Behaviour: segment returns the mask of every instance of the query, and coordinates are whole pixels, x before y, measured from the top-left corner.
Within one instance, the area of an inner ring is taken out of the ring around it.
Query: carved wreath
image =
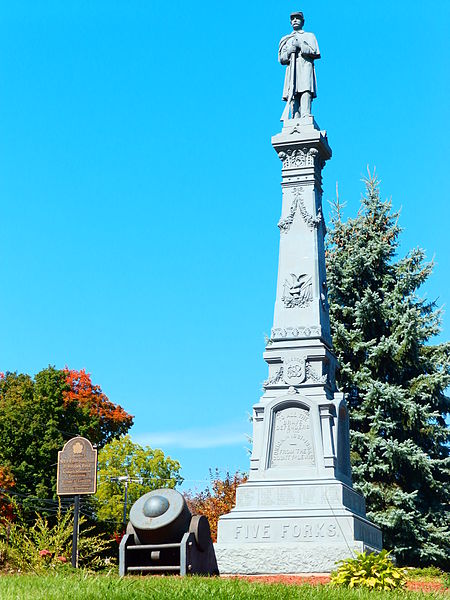
[[[320,208],[319,208],[316,216],[309,214],[305,206],[302,196],[303,188],[299,188],[295,187],[293,191],[294,198],[292,202],[288,216],[280,220],[278,226],[282,233],[287,233],[289,230],[294,218],[295,214],[298,209],[303,219],[310,230],[318,227],[322,220],[322,213]]]

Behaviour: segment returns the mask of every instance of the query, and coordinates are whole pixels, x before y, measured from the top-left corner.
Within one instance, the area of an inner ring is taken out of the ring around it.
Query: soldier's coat
[[[295,63],[294,90],[294,94],[300,94],[306,91],[310,92],[314,99],[317,95],[317,87],[314,64],[314,60],[320,58],[320,53],[315,34],[301,30],[299,31],[294,31],[290,34],[282,38],[279,45],[279,62],[287,66],[283,91],[283,100],[288,100],[289,96],[289,89],[291,78],[291,72],[290,59],[286,49],[287,42],[294,37],[300,42],[306,42],[311,49],[312,56],[303,55],[298,51]]]

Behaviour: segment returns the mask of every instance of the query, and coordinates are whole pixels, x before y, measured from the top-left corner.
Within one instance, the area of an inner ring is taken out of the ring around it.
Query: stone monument
[[[348,414],[344,395],[337,390],[335,379],[336,361],[331,342],[324,250],[325,225],[322,213],[322,169],[332,154],[325,131],[320,130],[311,114],[311,101],[316,95],[314,60],[320,57],[316,37],[302,30],[304,19],[302,13],[291,14],[293,33],[280,40],[279,61],[287,66],[283,98],[286,102],[282,131],[272,138],[272,144],[282,163],[282,209],[279,223],[280,237],[278,276],[273,327],[264,354],[269,370],[262,398],[253,408],[253,445],[248,482],[238,487],[235,508],[219,520],[216,554],[220,573],[283,573],[328,572],[335,568],[335,561],[351,556],[354,550],[381,550],[382,544],[381,531],[366,518],[364,498],[352,488]]]

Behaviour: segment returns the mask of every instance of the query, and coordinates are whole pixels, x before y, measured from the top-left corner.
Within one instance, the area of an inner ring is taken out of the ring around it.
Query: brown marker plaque
[[[95,494],[97,486],[97,450],[93,448],[89,440],[82,437],[75,437],[66,443],[63,450],[58,452],[57,487],[57,495],[82,495]]]

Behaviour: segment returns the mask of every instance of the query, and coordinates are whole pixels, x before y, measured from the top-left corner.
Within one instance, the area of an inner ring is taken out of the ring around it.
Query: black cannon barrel
[[[184,498],[178,491],[171,489],[159,489],[146,494],[135,502],[130,511],[130,522],[136,535],[136,542],[142,544],[154,544],[176,542],[180,542],[185,532],[189,530],[189,526],[191,519],[191,514]]]

